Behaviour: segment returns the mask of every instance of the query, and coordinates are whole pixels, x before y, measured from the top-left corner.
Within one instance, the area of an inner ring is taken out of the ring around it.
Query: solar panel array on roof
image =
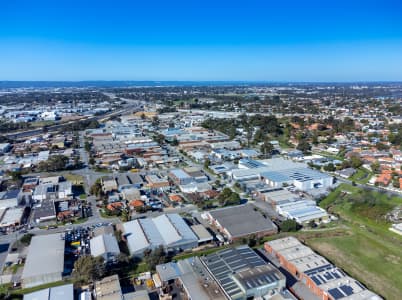
[[[268,171],[261,173],[262,176],[272,181],[279,182],[294,180],[302,182],[329,177],[325,174],[305,167],[299,167],[290,169],[274,171]]]
[[[332,288],[334,289],[330,289],[328,292],[335,300],[343,298],[344,296],[338,288]]]
[[[249,169],[257,168],[260,167],[266,167],[266,165],[265,165],[259,161],[248,159],[240,159],[238,163]]]
[[[349,286],[343,285],[339,287],[344,293],[345,294],[348,296],[352,295],[353,293],[353,288],[352,288]]]
[[[260,287],[264,285],[268,285],[277,282],[282,279],[280,277],[284,278],[280,273],[280,272],[273,267],[269,265],[262,266],[256,267],[242,271],[233,276],[244,286],[249,289]]]
[[[338,279],[344,276],[340,269],[330,264],[326,264],[328,265],[317,267],[319,268],[314,268],[307,271],[305,271],[305,274],[312,278],[313,281],[318,285],[320,285],[333,280]]]
[[[331,296],[336,300],[337,299],[339,299],[353,295],[355,293],[352,287],[347,285],[341,285],[341,286],[334,288],[333,288],[328,291]]]
[[[202,260],[212,274],[218,281],[227,294],[233,299],[234,299],[243,293],[230,275],[236,272],[249,268],[267,265],[265,261],[256,254],[252,249],[247,246],[241,246],[239,247],[226,249],[204,257]]]
[[[377,300],[382,298],[368,290],[357,281],[347,275],[340,269],[329,263],[322,257],[312,252],[311,249],[303,245],[294,237],[288,237],[286,238],[280,239],[268,242],[267,243],[276,253],[281,255],[289,262],[294,265],[296,269],[299,273],[303,273],[311,279],[319,289],[330,294],[332,298],[336,300],[348,297],[348,299],[366,299]],[[299,250],[304,248],[304,251]]]

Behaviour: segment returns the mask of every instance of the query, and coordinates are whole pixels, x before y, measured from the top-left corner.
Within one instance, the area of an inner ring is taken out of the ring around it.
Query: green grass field
[[[353,277],[365,284],[369,288],[383,296],[387,299],[402,299],[402,271],[401,266],[402,258],[401,245],[391,243],[382,239],[376,234],[371,233],[364,228],[353,228],[347,231],[343,236],[333,237],[327,237],[307,239],[306,243],[335,264],[340,267]]]
[[[31,126],[37,128],[39,127],[48,126],[56,124],[56,122],[54,121],[36,121],[38,122],[33,122],[32,121]]]
[[[367,184],[373,174],[367,170],[363,168],[359,168],[355,174],[350,177],[350,180],[354,181],[361,184]]]
[[[357,204],[362,191],[357,187],[343,184],[320,203],[320,205],[339,215],[342,229],[336,235],[326,234],[318,237],[310,234],[300,234],[300,238],[315,250],[371,289],[387,299],[402,299],[402,237],[390,231],[388,222],[380,215],[384,214],[384,209],[388,210],[394,206],[402,204],[402,197],[390,197],[382,193],[370,192],[362,197],[377,199],[375,205],[369,206]]]
[[[84,181],[84,177],[81,175],[70,173],[66,174],[63,175],[63,176],[66,180],[70,181],[75,185],[79,185],[83,183]]]

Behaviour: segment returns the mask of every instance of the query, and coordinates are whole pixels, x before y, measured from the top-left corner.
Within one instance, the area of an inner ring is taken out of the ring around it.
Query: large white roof
[[[153,219],[153,221],[159,233],[163,239],[165,244],[167,245],[172,244],[178,241],[182,238],[175,227],[173,225],[167,215],[162,215]]]
[[[191,229],[178,214],[166,214],[153,218],[140,219],[128,222],[123,224],[124,230],[130,251],[132,254],[141,252],[148,248],[155,248],[161,245],[169,247],[179,244],[185,241],[198,241],[198,239]]]
[[[103,234],[93,238],[90,240],[90,244],[91,254],[96,257],[96,256],[100,256],[106,253],[110,253],[119,254],[120,252],[118,244],[116,238],[111,234]]]
[[[60,234],[52,234],[48,235],[35,236],[32,238],[30,246],[22,276],[22,279],[28,278],[30,277],[43,275],[45,274],[62,273],[64,269],[64,257],[65,241],[61,239]]]
[[[129,249],[131,253],[136,253],[141,252],[148,248],[150,244],[142,229],[140,224],[138,220],[134,220],[123,224],[124,230],[128,244]]]

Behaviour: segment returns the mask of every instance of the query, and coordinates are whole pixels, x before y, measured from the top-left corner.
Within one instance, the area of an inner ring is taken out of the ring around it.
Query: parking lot
[[[92,227],[79,227],[75,228],[71,228],[66,230],[67,231],[61,234],[65,241],[65,269],[64,271],[65,275],[69,275],[72,271],[74,266],[74,262],[81,256],[90,254],[90,240],[92,236]]]

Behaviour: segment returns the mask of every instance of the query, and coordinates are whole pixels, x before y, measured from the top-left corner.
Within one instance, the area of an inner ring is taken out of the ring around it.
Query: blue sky
[[[56,1],[30,0],[0,1],[0,80],[237,80],[280,81],[353,81],[402,80],[402,0],[370,1],[337,0],[275,1],[266,0],[230,1],[223,0],[151,1],[60,0]]]

